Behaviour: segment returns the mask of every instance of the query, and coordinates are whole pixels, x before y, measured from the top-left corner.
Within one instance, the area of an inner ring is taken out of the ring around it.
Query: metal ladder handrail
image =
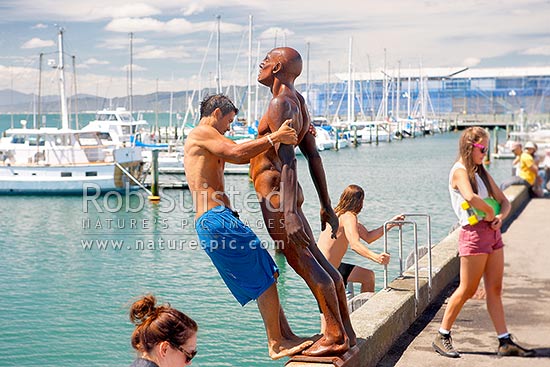
[[[428,240],[427,246],[428,248],[428,301],[432,300],[431,299],[433,266],[432,268],[432,249],[431,226],[431,219],[430,215],[423,213],[410,213],[408,214],[402,214],[406,217],[425,217],[426,219],[427,240]]]
[[[418,263],[419,259],[418,246],[418,240],[417,225],[416,221],[399,220],[401,221],[386,221],[383,225],[384,247],[384,252],[388,252],[388,225],[396,224],[399,228],[399,262],[400,270],[399,277],[403,277],[403,236],[402,238],[403,225],[413,225],[414,247],[415,293],[415,315],[417,314],[419,299],[419,267]],[[427,218],[428,244],[428,268],[429,273],[428,278],[428,301],[431,297],[432,269],[431,248],[431,235],[430,216],[426,214],[413,213],[409,214],[404,214],[403,217],[422,216]],[[386,263],[384,266],[384,289],[388,290],[388,267]]]
[[[400,232],[399,241],[400,239],[399,248],[400,256],[401,258],[403,242],[402,241],[402,231],[403,225],[409,224],[413,226],[414,244],[415,273],[415,313],[416,315],[418,300],[419,302],[419,291],[418,268],[418,254],[417,231],[417,225],[415,221],[406,221],[388,221],[384,222],[383,226],[384,240],[384,252],[388,252],[388,240],[387,235],[388,229],[388,225],[395,224],[399,225],[399,234]],[[384,267],[384,289],[387,290],[388,288],[388,267],[387,263]],[[400,258],[400,267],[402,270],[402,263]],[[399,276],[402,276],[402,271],[401,271]]]

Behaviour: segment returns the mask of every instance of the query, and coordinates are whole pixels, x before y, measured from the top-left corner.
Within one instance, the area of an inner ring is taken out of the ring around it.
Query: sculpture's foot
[[[350,348],[355,346],[357,344],[357,340],[355,332],[354,333],[353,328],[351,331],[347,330],[346,331],[347,336],[348,336]]]
[[[269,355],[271,359],[275,360],[279,359],[283,357],[288,357],[292,356],[301,352],[305,349],[311,346],[314,342],[308,338],[303,338],[295,337],[301,340],[300,341],[284,339],[279,343],[277,343],[269,348]]]
[[[296,345],[303,344],[301,343],[307,342],[311,342],[310,346],[311,345],[321,338],[323,336],[320,334],[316,334],[310,337],[301,337],[294,335],[290,336],[292,337],[282,336],[286,339],[292,342]]]
[[[343,354],[349,350],[350,346],[349,341],[347,337],[339,341],[337,341],[331,338],[327,338],[326,336],[323,336],[318,340],[310,347],[306,350],[302,352],[303,355],[319,357],[322,356],[334,356]]]

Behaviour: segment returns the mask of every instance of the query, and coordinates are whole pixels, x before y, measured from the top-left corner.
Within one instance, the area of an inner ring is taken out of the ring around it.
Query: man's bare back
[[[229,199],[225,193],[224,184],[224,169],[225,161],[220,157],[216,156],[199,142],[209,139],[216,139],[215,135],[221,135],[213,127],[207,126],[198,126],[191,131],[187,139],[184,152],[184,165],[189,189],[193,193],[196,212],[196,218],[217,205],[223,205],[230,207]]]
[[[257,140],[241,144],[237,144],[223,135],[228,129],[235,116],[234,112],[227,115],[219,118],[215,125],[210,124],[206,121],[192,130],[186,140],[184,148],[184,165],[189,188],[192,193],[197,217],[216,206],[222,205],[230,207],[230,203],[224,189],[224,170],[225,162],[241,164],[249,162],[251,157],[260,153],[268,146],[281,142],[296,142],[296,134],[289,126],[289,122],[285,122],[281,128],[265,137],[259,145]]]

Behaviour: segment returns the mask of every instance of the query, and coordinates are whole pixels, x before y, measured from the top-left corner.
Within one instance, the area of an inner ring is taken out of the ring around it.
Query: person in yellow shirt
[[[530,186],[530,192],[531,196],[535,197],[539,197],[543,196],[542,192],[538,189],[539,185],[535,185],[537,180],[538,172],[538,166],[535,160],[534,155],[536,151],[536,146],[533,142],[529,141],[525,144],[524,150],[520,157],[519,168],[518,176],[527,182]]]

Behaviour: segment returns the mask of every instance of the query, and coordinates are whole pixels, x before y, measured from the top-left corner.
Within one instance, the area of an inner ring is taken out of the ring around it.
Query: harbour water
[[[194,318],[199,323],[198,354],[192,365],[203,367],[226,366],[281,366],[283,362],[270,360],[267,355],[265,332],[257,307],[253,302],[242,309],[228,291],[204,252],[192,244],[195,238],[189,193],[185,191],[165,191],[160,205],[149,204],[142,193],[133,193],[130,197],[113,195],[98,198],[18,196],[3,196],[0,208],[0,270],[0,366],[127,366],[135,356],[129,343],[132,327],[127,316],[129,303],[139,295],[151,293]],[[342,190],[350,183],[360,184],[366,191],[365,206],[358,218],[371,230],[395,214],[403,212],[428,213],[432,219],[432,239],[434,244],[447,235],[455,220],[449,204],[447,188],[448,172],[457,154],[458,132],[427,137],[322,153],[331,199],[335,205]],[[307,336],[319,332],[319,317],[315,301],[305,284],[283,260],[270,249],[280,269],[279,291],[282,305],[296,334]],[[233,206],[266,244],[270,243],[256,203],[250,203],[254,190],[246,176],[226,176],[226,189],[234,191]],[[304,210],[315,233],[319,234],[319,205],[304,157],[298,157],[299,175],[305,194]],[[377,290],[382,286],[382,268],[350,252],[346,256],[346,261],[375,269]],[[511,161],[493,161],[488,170],[499,183],[510,174]],[[396,232],[390,238],[392,261],[390,265],[391,279],[398,273]],[[405,232],[405,254],[412,249],[411,236]],[[425,244],[425,231],[419,220],[419,243]],[[376,251],[382,251],[383,242],[379,240],[370,246]],[[1,129],[8,127],[4,118]]]

